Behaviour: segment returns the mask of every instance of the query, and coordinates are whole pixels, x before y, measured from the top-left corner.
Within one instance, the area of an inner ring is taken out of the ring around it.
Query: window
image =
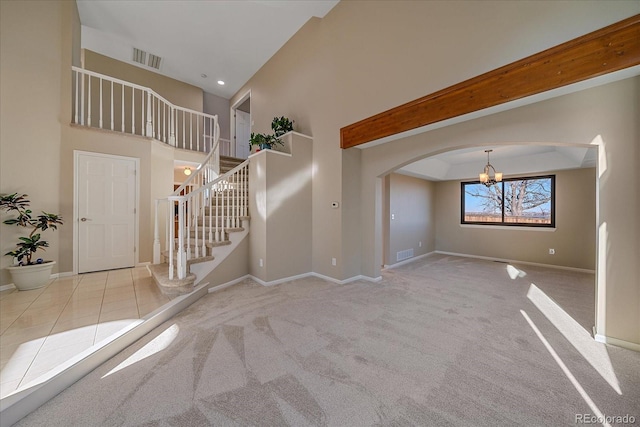
[[[478,181],[461,183],[461,224],[468,224],[547,227],[555,227],[555,176],[537,176],[539,177],[515,178],[507,179],[488,187]]]

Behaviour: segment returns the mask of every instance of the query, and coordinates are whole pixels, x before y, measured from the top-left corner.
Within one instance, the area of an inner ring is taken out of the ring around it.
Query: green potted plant
[[[275,136],[279,138],[283,135],[293,130],[293,121],[292,121],[286,117],[282,116],[283,117],[274,117],[272,122],[271,127],[274,132]]]
[[[251,133],[250,140],[250,146],[254,145],[258,146],[259,150],[270,149],[277,144],[283,145],[283,142],[279,140],[276,136],[267,134],[259,133]]]
[[[30,202],[25,194],[14,193],[7,195],[0,195],[0,210],[17,214],[17,217],[4,220],[4,224],[23,227],[30,231],[28,236],[19,238],[16,249],[5,254],[14,258],[19,264],[7,267],[11,275],[14,285],[20,290],[36,289],[46,285],[49,280],[55,261],[45,261],[41,258],[33,260],[33,254],[37,251],[49,247],[49,243],[41,238],[40,233],[49,229],[56,230],[58,225],[64,224],[60,215],[44,212],[34,217],[32,212],[29,208]]]

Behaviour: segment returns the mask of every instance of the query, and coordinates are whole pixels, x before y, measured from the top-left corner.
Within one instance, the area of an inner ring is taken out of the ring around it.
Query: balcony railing
[[[77,67],[72,67],[74,96],[72,120],[74,124],[153,138],[177,148],[203,152],[210,152],[217,138],[218,120],[217,115],[211,115],[174,105],[149,88]]]

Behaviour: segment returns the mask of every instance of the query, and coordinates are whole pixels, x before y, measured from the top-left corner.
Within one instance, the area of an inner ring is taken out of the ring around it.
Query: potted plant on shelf
[[[27,237],[19,237],[16,249],[5,254],[17,260],[18,264],[8,267],[14,285],[20,290],[36,289],[46,285],[50,278],[55,261],[44,261],[41,257],[34,261],[32,259],[34,253],[49,246],[48,242],[41,239],[40,233],[49,229],[56,230],[58,225],[64,224],[60,215],[44,212],[36,217],[32,216],[33,212],[29,208],[30,202],[27,195],[14,193],[14,194],[0,196],[0,210],[18,214],[17,217],[4,220],[3,223],[9,225],[15,225],[31,230]]]
[[[284,143],[278,139],[275,135],[264,134],[260,133],[251,133],[250,140],[250,146],[254,145],[258,146],[259,150],[267,149],[271,149],[274,145],[278,144],[282,145]]]
[[[293,130],[293,121],[292,121],[286,117],[282,116],[283,117],[274,117],[272,122],[271,127],[274,132],[275,136],[278,138],[287,133]]]

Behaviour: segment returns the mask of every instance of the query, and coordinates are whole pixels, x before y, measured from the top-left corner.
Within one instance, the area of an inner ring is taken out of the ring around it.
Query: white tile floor
[[[145,266],[135,268],[92,273],[56,279],[44,288],[28,291],[13,290],[0,292],[0,398],[4,397],[17,389],[114,333],[136,320],[143,317],[169,301],[158,289]]]

